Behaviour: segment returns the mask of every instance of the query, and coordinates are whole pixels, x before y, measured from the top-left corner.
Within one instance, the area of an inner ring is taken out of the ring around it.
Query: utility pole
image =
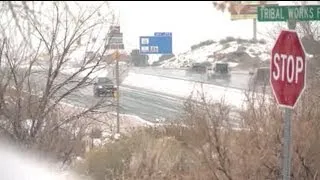
[[[253,20],[253,40],[257,40],[257,20],[255,17]]]
[[[115,53],[116,69],[116,80],[117,92],[116,96],[117,102],[117,110],[116,108],[117,114],[117,132],[119,135],[120,131],[120,101],[119,103],[120,97],[119,99],[120,91],[119,87],[120,82],[119,77],[119,52],[117,49]]]
[[[123,50],[124,49],[123,38],[123,33],[120,32],[120,26],[112,26],[109,28],[110,32],[108,34],[109,40],[109,44],[107,47],[107,49],[114,50],[113,56],[112,56],[114,61],[116,61],[116,65],[115,69],[116,73],[116,102],[117,120],[117,128],[116,133],[119,134],[120,134],[120,77],[119,68],[120,54],[119,50]]]

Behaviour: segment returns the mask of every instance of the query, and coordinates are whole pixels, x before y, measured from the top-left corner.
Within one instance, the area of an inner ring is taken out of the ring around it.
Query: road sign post
[[[117,134],[121,133],[120,132],[120,89],[120,84],[119,65],[120,55],[119,51],[120,49],[124,49],[123,38],[123,33],[120,32],[120,26],[112,26],[109,28],[110,32],[109,34],[108,32],[108,45],[105,47],[109,50],[115,50],[114,55],[113,53],[113,58],[116,62],[116,80],[117,92],[116,96],[117,104],[116,108],[117,114]]]
[[[120,131],[120,101],[119,97],[120,99],[119,93],[120,85],[119,68],[119,64],[120,54],[118,50],[116,50],[114,56],[114,58],[116,62],[116,78],[117,94],[116,98],[117,102],[117,132],[119,135]]]
[[[252,19],[253,21],[253,39],[256,40],[257,40],[257,7],[262,5],[266,5],[270,6],[271,5],[276,6],[278,5],[277,1],[231,1],[229,9],[228,9],[230,13],[232,22],[234,20]]]
[[[277,101],[280,106],[284,107],[284,140],[283,149],[282,170],[283,180],[290,180],[291,170],[291,139],[292,135],[291,124],[291,119],[292,111],[304,90],[306,82],[306,60],[304,48],[295,30],[297,21],[309,21],[320,20],[320,6],[314,5],[306,6],[306,2],[301,6],[262,6],[258,7],[258,21],[266,22],[269,21],[287,21],[289,30],[281,32],[272,50],[272,54],[270,66],[270,83]]]
[[[292,138],[291,129],[291,118],[292,110],[295,106],[304,90],[306,81],[306,65],[305,52],[302,44],[299,38],[297,33],[294,31],[296,22],[295,20],[288,20],[288,28],[291,30],[282,30],[272,50],[272,54],[270,66],[270,81],[274,94],[279,105],[285,108],[284,119],[284,143],[283,148],[282,171],[283,179],[286,180],[290,179],[291,169],[291,136]]]
[[[283,180],[288,180],[290,179],[291,169],[291,141],[292,137],[291,128],[291,120],[292,110],[289,108],[285,108],[284,119],[284,141],[283,150],[282,169]]]

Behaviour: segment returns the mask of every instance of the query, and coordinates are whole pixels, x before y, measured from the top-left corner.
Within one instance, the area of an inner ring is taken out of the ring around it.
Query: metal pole
[[[253,20],[253,40],[257,40],[257,21],[255,17]]]
[[[283,180],[288,180],[290,179],[291,169],[291,130],[291,118],[292,110],[288,108],[285,108],[284,119],[284,136],[283,155],[283,173],[282,171],[283,176]]]
[[[117,53],[116,56],[116,78],[117,92],[116,96],[117,100],[117,132],[119,135],[120,131],[120,120],[119,113],[120,109],[119,98],[119,92],[120,94],[119,86],[120,82],[119,84],[119,58],[118,51],[115,53]]]
[[[283,151],[283,155],[282,170],[283,180],[290,180],[291,172],[291,141],[292,137],[291,122],[292,109],[288,108],[285,108],[284,119],[284,138]],[[288,23],[288,29],[295,30],[296,26],[296,21],[294,20],[289,20]]]

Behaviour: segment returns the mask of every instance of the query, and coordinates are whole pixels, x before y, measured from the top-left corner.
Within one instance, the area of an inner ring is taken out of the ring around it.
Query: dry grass
[[[85,172],[96,180],[103,180],[107,175],[109,179],[208,179],[230,180],[235,179],[240,180],[255,179],[281,179],[281,167],[283,111],[276,105],[274,100],[267,104],[261,99],[254,99],[248,94],[248,108],[241,112],[241,130],[236,130],[232,128],[229,114],[232,109],[223,103],[195,103],[190,101],[185,104],[185,111],[175,125],[138,129],[119,141],[108,144],[104,147],[88,153],[81,167],[77,166],[78,172]],[[318,130],[320,125],[319,121],[320,113],[318,108],[320,101],[315,88],[309,88],[305,93],[298,106],[293,113],[292,170],[291,179],[319,179],[318,171],[319,171],[320,149],[319,144],[320,134]]]

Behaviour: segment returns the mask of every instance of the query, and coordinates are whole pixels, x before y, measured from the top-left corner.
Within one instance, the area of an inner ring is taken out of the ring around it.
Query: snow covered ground
[[[246,53],[252,58],[258,58],[262,61],[268,60],[270,56],[271,44],[260,43],[242,42],[236,40],[236,39],[229,42],[222,43],[218,42],[209,45],[205,45],[196,49],[188,51],[184,53],[180,54],[173,58],[164,61],[161,67],[172,68],[179,68],[184,67],[193,63],[199,63],[207,61],[211,62],[215,62],[219,60],[218,54],[223,56],[231,53],[238,52]],[[229,62],[231,67],[237,66],[239,62]]]
[[[244,91],[237,89],[230,88],[208,84],[202,84],[198,82],[195,82],[183,80],[156,76],[150,75],[139,74],[130,72],[123,82],[122,84],[125,85],[143,88],[154,91],[172,95],[184,98],[188,98],[192,93],[194,99],[200,101],[203,94],[207,101],[219,101],[223,100],[227,103],[237,108],[243,108],[243,105],[246,99]]]

